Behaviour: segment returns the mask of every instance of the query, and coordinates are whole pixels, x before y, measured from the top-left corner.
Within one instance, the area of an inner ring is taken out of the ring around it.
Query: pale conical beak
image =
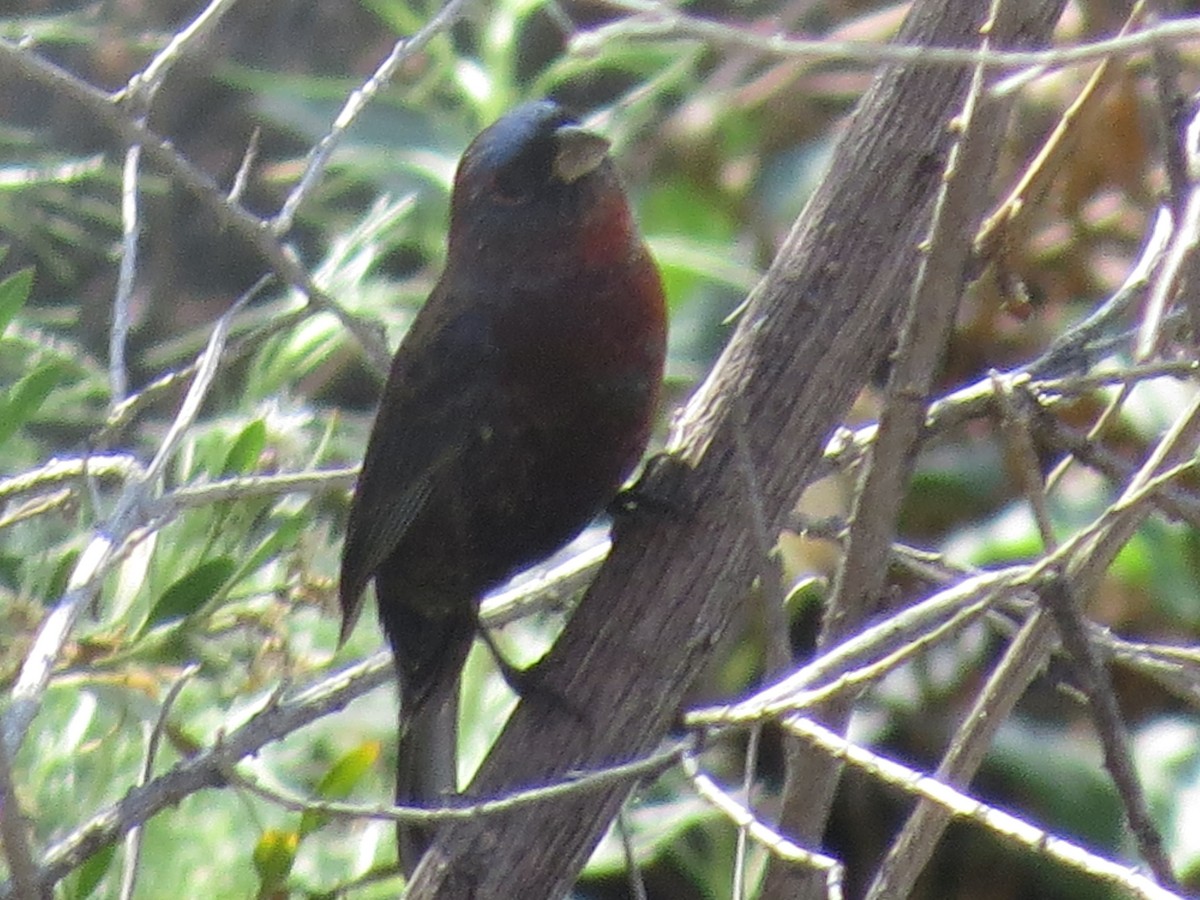
[[[610,145],[609,141],[602,137],[577,125],[565,125],[555,130],[556,150],[553,165],[553,172],[556,178],[565,183],[572,183],[595,170],[606,158]]]

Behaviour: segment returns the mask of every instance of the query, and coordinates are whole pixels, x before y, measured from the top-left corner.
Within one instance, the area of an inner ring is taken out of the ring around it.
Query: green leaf
[[[80,556],[80,549],[73,548],[66,551],[54,567],[41,598],[47,603],[51,603],[57,600],[65,591],[71,575]]]
[[[317,786],[316,795],[323,800],[342,800],[348,797],[354,788],[371,769],[378,759],[381,749],[380,741],[367,741],[347,753],[332,766]],[[301,836],[306,836],[319,828],[328,818],[324,813],[309,810],[303,814],[299,831]]]
[[[185,618],[214,596],[229,579],[237,568],[236,562],[228,556],[203,561],[191,571],[174,582],[162,595],[154,606],[143,628],[143,632],[168,621]]]
[[[89,857],[76,871],[74,889],[72,896],[81,900],[92,895],[110,869],[118,844],[112,843],[99,849]]]
[[[256,370],[250,380],[252,397],[267,397],[278,393],[282,388],[309,373],[318,365],[329,357],[336,348],[345,342],[344,328],[330,315],[316,315],[299,324],[287,334],[281,335],[265,343],[259,355]]]
[[[71,370],[65,362],[55,360],[39,366],[19,380],[0,400],[0,446],[13,435],[20,427],[36,413],[49,394],[68,377]]]
[[[220,475],[225,476],[245,474],[255,469],[266,444],[267,430],[265,422],[259,418],[247,425],[235,440],[225,458]]]
[[[4,334],[5,330],[16,314],[27,300],[33,284],[33,267],[20,270],[0,281],[0,337]]]
[[[253,862],[260,879],[259,897],[268,896],[283,885],[291,871],[299,841],[298,832],[275,829],[267,829],[261,835],[253,851]]]
[[[747,294],[760,280],[761,274],[756,268],[739,260],[726,244],[680,235],[655,237],[649,240],[652,251],[662,271],[665,282],[678,272],[699,279],[715,282]],[[684,291],[681,287],[675,295]]]

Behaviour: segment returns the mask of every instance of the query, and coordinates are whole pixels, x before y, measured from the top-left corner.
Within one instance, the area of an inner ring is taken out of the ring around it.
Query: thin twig
[[[230,764],[225,765],[224,773],[228,781],[279,807],[296,812],[315,813],[334,818],[363,819],[430,824],[483,818],[564,796],[599,790],[615,783],[627,782],[631,777],[641,778],[660,775],[685,759],[694,742],[689,739],[676,741],[655,753],[634,761],[584,772],[552,784],[510,792],[497,799],[481,800],[467,799],[454,805],[427,807],[380,805],[363,805],[303,797],[276,785],[267,785]]]
[[[787,862],[815,869],[825,874],[826,897],[830,900],[841,900],[844,871],[842,865],[834,858],[801,847],[765,824],[750,811],[733,799],[707,775],[701,772],[696,758],[690,754],[684,754],[682,761],[683,768],[699,795],[731,819],[739,828],[743,828],[758,843],[773,855]]]
[[[763,614],[766,652],[766,673],[773,675],[783,670],[791,661],[791,657],[784,606],[782,575],[778,554],[774,552],[776,541],[768,525],[761,482],[746,436],[746,411],[740,407],[735,414],[738,420],[733,427],[734,451],[734,464],[744,484],[748,530],[755,543],[761,564],[757,593]]]
[[[261,127],[256,126],[252,132],[237,170],[232,181],[228,194],[228,198],[231,203],[240,204],[249,182],[250,176],[258,156],[261,137]]]
[[[253,295],[265,280],[241,296],[218,321],[198,364],[197,374],[154,458],[140,478],[127,482],[108,520],[97,529],[76,562],[69,579],[66,590],[43,621],[10,695],[10,704],[4,715],[2,738],[11,754],[18,749],[40,705],[53,667],[80,614],[95,596],[102,578],[112,565],[122,544],[147,522],[153,497],[161,488],[161,476],[179,441],[198,413],[215,375],[231,322],[235,314]]]
[[[140,230],[138,207],[138,183],[142,146],[134,142],[127,148],[123,170],[121,211],[122,215],[122,248],[113,305],[113,315],[109,346],[110,402],[114,407],[126,399],[128,380],[125,351],[132,318],[131,308],[134,282],[137,269],[137,249]],[[114,100],[123,104],[133,121],[140,127],[145,128],[155,95],[173,66],[207,38],[236,0],[214,0],[187,26],[176,34],[142,71],[132,76],[124,90]]]
[[[691,726],[756,722],[814,706],[832,696],[859,690],[925,649],[938,639],[959,631],[988,606],[1004,596],[1027,590],[1028,582],[1038,574],[1032,566],[1017,566],[981,574],[958,582],[827,649],[799,669],[737,704],[708,707],[688,713],[684,721]]]
[[[137,266],[137,251],[140,228],[138,212],[138,178],[141,147],[135,144],[127,149],[123,169],[121,198],[122,244],[116,288],[113,301],[113,312],[109,343],[109,366],[110,404],[114,406],[126,400],[128,387],[128,376],[125,351],[132,320],[132,295]],[[146,122],[143,114],[141,121]]]
[[[1152,820],[1131,758],[1128,733],[1121,718],[1111,682],[1089,637],[1083,614],[1066,579],[1060,574],[1053,574],[1040,586],[1039,593],[1055,622],[1061,641],[1072,658],[1104,749],[1105,762],[1125,809],[1130,826],[1141,853],[1162,885],[1174,888],[1178,887],[1160,835]],[[1018,413],[1008,384],[995,375],[997,396],[1002,413],[1002,427],[1006,435],[1045,548],[1052,552],[1058,548],[1047,505],[1047,485],[1043,481],[1026,419]]]
[[[199,664],[192,664],[184,669],[176,678],[165,696],[157,719],[150,730],[145,757],[136,784],[142,786],[151,778],[158,749],[168,716],[175,702],[185,685],[200,669]],[[119,900],[131,900],[136,884],[141,852],[143,828],[140,824],[130,830],[126,836],[125,849],[119,896]]]
[[[230,763],[244,757],[318,719],[344,708],[351,700],[393,680],[394,672],[391,654],[383,651],[366,660],[327,677],[293,694],[269,703],[240,727],[223,737],[217,744],[185,760],[143,786],[130,789],[117,803],[96,814],[46,851],[36,877],[42,886],[52,886],[96,852],[121,839],[129,830],[148,821],[156,813],[201,790],[225,785],[224,771]],[[12,884],[0,885],[0,899],[18,897]]]
[[[570,44],[571,52],[587,57],[613,41],[659,40],[676,38],[702,41],[712,46],[751,49],[767,57],[802,58],[874,65],[885,63],[910,63],[923,65],[976,66],[991,70],[1022,70],[1020,84],[1058,69],[1151,52],[1162,44],[1174,45],[1200,40],[1200,22],[1191,17],[1161,21],[1132,33],[1049,50],[1000,50],[989,48],[972,49],[806,39],[778,33],[769,34],[725,20],[721,21],[684,14],[676,7],[651,0],[610,0],[609,5],[638,15],[578,34]],[[995,86],[995,94],[1011,93],[1012,87],[1008,82]]]
[[[1088,706],[1103,748],[1105,764],[1119,795],[1133,835],[1141,855],[1162,885],[1177,891],[1179,887],[1160,833],[1154,823],[1132,759],[1129,735],[1120,713],[1110,678],[1089,638],[1084,617],[1068,581],[1061,576],[1049,578],[1039,594],[1054,620],[1063,646],[1071,656],[1079,684],[1089,701]]]
[[[315,309],[332,313],[354,337],[378,372],[386,373],[391,355],[379,329],[348,313],[314,283],[292,248],[283,244],[259,217],[237,204],[231,203],[223,190],[205,173],[198,169],[179,153],[173,144],[126,115],[115,102],[119,96],[104,93],[43,58],[5,39],[0,39],[0,64],[82,106],[127,147],[138,145],[146,157],[199,200],[214,216],[221,227],[229,230],[259,252],[279,279],[300,292]]]
[[[1200,396],[1177,420],[1127,486],[1120,499],[1105,510],[1097,520],[1033,565],[1038,577],[1065,570],[1085,591],[1106,570],[1121,547],[1153,509],[1152,498],[1191,466],[1173,464],[1193,451],[1200,432]],[[936,776],[947,784],[966,784],[976,772],[1001,723],[1008,717],[1025,688],[1049,657],[1055,638],[1047,612],[1037,611],[1027,621],[992,674],[938,768]],[[950,819],[946,811],[928,803],[921,803],[907,821],[889,850],[866,897],[871,900],[908,895]]]
[[[210,483],[179,488],[164,495],[155,505],[155,516],[175,515],[184,510],[227,501],[261,497],[273,497],[292,493],[317,494],[346,489],[352,486],[360,469],[356,467],[296,472],[278,475],[263,475],[241,476],[217,481]]]
[[[49,898],[51,892],[38,886],[37,870],[29,843],[25,818],[22,805],[16,793],[10,756],[2,740],[0,743],[0,837],[13,886],[20,898]]]
[[[290,231],[297,211],[316,186],[335,149],[359,115],[382,88],[388,84],[401,65],[421,50],[436,36],[450,29],[466,12],[469,4],[476,0],[448,0],[438,12],[417,32],[396,42],[389,54],[376,70],[359,88],[352,92],[335,119],[332,127],[310,151],[304,173],[268,226],[275,235],[281,237]]]
[[[1192,299],[1196,284],[1200,282],[1200,254],[1196,251],[1200,243],[1200,108],[1196,109],[1183,134],[1183,149],[1186,159],[1189,188],[1185,195],[1177,225],[1166,252],[1162,273],[1151,290],[1135,354],[1137,361],[1144,361],[1154,356],[1161,347],[1163,322],[1166,311],[1183,285],[1188,287],[1185,295],[1194,330],[1200,331],[1200,314]]]
[[[1055,127],[1009,193],[990,215],[985,218],[974,240],[975,253],[986,260],[994,259],[1008,243],[1012,234],[1021,234],[1023,225],[1032,210],[1036,210],[1058,171],[1070,158],[1085,124],[1093,119],[1101,110],[1102,99],[1124,72],[1113,58],[1106,58],[1100,62],[1076,98],[1060,117]],[[1137,0],[1120,30],[1121,35],[1129,34],[1142,15],[1145,0]]]
[[[194,52],[213,33],[223,17],[238,0],[212,0],[204,10],[184,28],[174,34],[169,42],[160,50],[145,68],[131,77],[124,89],[113,96],[116,102],[129,102],[131,98],[143,97],[155,94],[172,68],[187,55]],[[149,104],[147,98],[138,101],[141,106],[148,108]]]
[[[1155,47],[1151,56],[1155,93],[1158,130],[1163,154],[1163,167],[1166,174],[1171,207],[1176,215],[1181,215],[1190,181],[1183,143],[1183,136],[1187,102],[1179,84],[1181,64],[1177,50],[1169,44],[1164,43]],[[1151,13],[1151,25],[1158,21],[1163,3],[1159,0],[1154,4],[1161,10]]]
[[[55,458],[34,469],[15,475],[0,479],[0,503],[6,502],[74,482],[86,473],[90,478],[119,478],[127,480],[143,477],[144,471],[139,460],[131,454],[113,453],[71,458]]]
[[[966,819],[987,827],[990,831],[1040,855],[1128,892],[1133,896],[1150,900],[1185,900],[1182,896],[1163,888],[1133,869],[1119,865],[1018,818],[988,805],[953,788],[937,777],[931,777],[860,747],[811,720],[797,718],[788,723],[789,730],[826,752],[865,771],[875,777],[923,800],[937,805],[949,815]]]
[[[1010,455],[1020,476],[1022,489],[1031,508],[1044,548],[1050,551],[1056,550],[1058,546],[1047,503],[1047,487],[1042,476],[1027,419],[1022,415],[1016,402],[1012,383],[993,370],[990,375],[993,382],[1001,416],[1001,430],[1010,449]]]
[[[617,816],[615,827],[619,836],[625,860],[626,870],[630,886],[630,890],[634,900],[649,900],[644,879],[637,861],[629,819],[627,812],[627,805],[623,805]]]
[[[748,855],[750,838],[749,829],[746,824],[739,824],[737,830],[731,894],[732,900],[744,900],[747,896],[747,885],[749,862]],[[746,797],[747,809],[750,809],[750,801],[756,776],[758,757],[762,734],[762,726],[757,722],[750,730],[747,741],[742,781],[742,793]]]

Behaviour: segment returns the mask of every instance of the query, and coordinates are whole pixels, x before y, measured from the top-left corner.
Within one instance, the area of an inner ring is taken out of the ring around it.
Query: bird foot
[[[480,638],[488,648],[497,667],[509,688],[524,702],[539,704],[568,715],[585,726],[589,720],[585,711],[548,682],[537,663],[525,668],[519,668],[506,659],[489,631],[480,623],[478,630]]]
[[[662,452],[650,457],[644,465],[641,473],[635,483],[618,494],[609,505],[607,510],[613,518],[645,513],[680,518],[685,515],[689,503],[681,491],[681,482],[684,474],[690,471],[690,467],[677,457],[667,452]]]

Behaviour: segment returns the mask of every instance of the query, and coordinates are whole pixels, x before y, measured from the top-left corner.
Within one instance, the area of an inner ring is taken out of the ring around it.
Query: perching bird
[[[401,703],[396,800],[399,804],[435,805],[456,789],[455,752],[458,678],[474,636],[481,597],[521,569],[552,554],[572,539],[612,500],[646,448],[659,395],[665,355],[666,317],[660,276],[636,228],[604,139],[584,129],[556,102],[541,101],[519,106],[479,134],[464,153],[454,181],[446,268],[395,354],[351,506],[342,560],[340,587],[343,640],[355,624],[368,582],[374,579],[380,618],[394,653]],[[402,863],[410,874],[430,837],[426,829],[399,828]]]

